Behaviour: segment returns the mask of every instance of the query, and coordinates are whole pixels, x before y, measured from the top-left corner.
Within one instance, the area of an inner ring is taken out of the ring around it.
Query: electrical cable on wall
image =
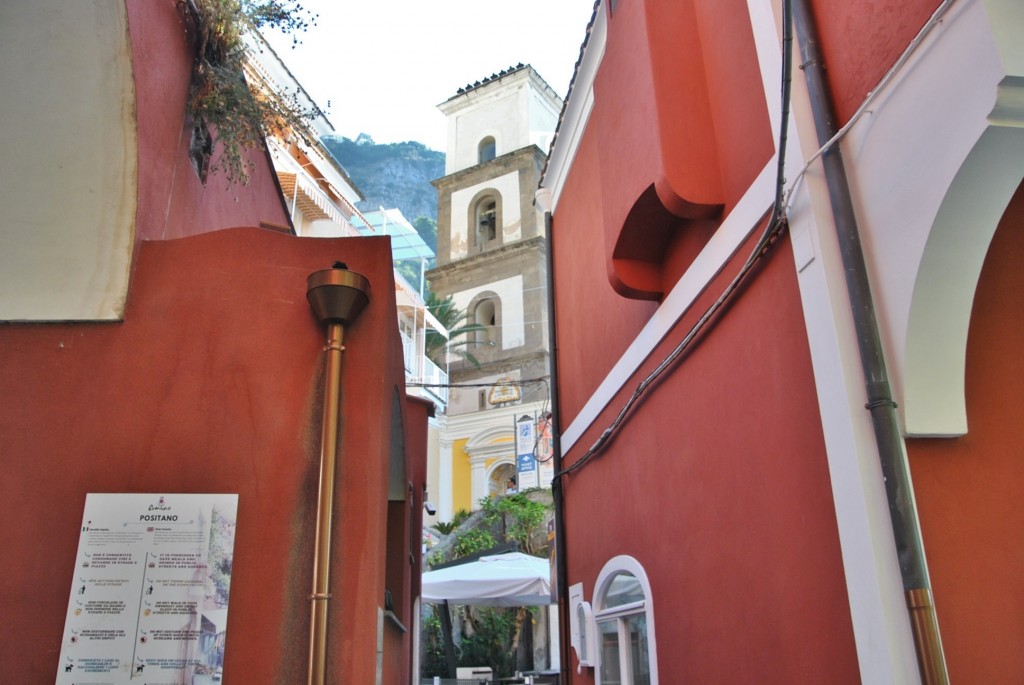
[[[459,383],[451,384],[407,382],[407,387],[433,388],[469,388],[492,387],[496,385],[506,386],[519,385],[543,385],[545,389],[539,412],[541,419],[537,422],[551,421],[549,376],[544,376],[535,378],[489,383]],[[542,433],[539,429],[535,434],[532,452],[539,463],[545,463],[553,459],[553,452],[545,458],[540,457],[540,446],[542,438]]]
[[[788,137],[792,63],[792,14],[789,0],[783,0],[782,13],[783,22],[782,75],[782,106],[777,159],[777,179],[775,196],[769,219],[764,230],[744,264],[713,304],[709,306],[677,345],[637,387],[610,424],[587,451],[572,464],[554,475],[555,479],[573,473],[591,461],[593,457],[600,453],[624,422],[635,405],[653,383],[668,370],[681,355],[689,349],[699,334],[732,297],[736,291],[757,264],[766,256],[788,224],[785,215],[784,189],[786,181],[784,172]]]
[[[920,46],[927,35],[939,24],[956,0],[944,0],[939,6],[882,78],[873,90],[868,93],[861,104],[844,125],[812,155],[806,161],[804,166],[795,177],[785,197],[784,206],[788,207],[792,195],[813,164],[823,155],[839,143],[850,131],[863,115],[873,112],[869,107],[901,70]]]

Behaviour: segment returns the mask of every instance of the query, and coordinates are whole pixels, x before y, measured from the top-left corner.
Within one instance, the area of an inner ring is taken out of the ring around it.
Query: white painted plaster
[[[478,147],[481,140],[489,134],[496,138],[496,154],[500,154],[516,147],[519,132],[522,127],[520,120],[526,113],[517,111],[518,100],[514,91],[506,89],[502,91],[474,91],[466,96],[466,103],[458,112],[448,113],[448,151],[446,155],[446,175],[475,166],[478,162]],[[495,129],[504,133],[495,135]],[[521,142],[527,143],[524,135]],[[497,146],[500,139],[501,147]]]
[[[516,418],[524,414],[535,416],[548,408],[544,402],[532,402],[447,417],[443,433],[450,438],[442,443],[442,450],[446,449],[451,463],[453,441],[467,439],[465,449],[470,458],[471,472],[470,492],[472,505],[475,510],[479,500],[489,494],[488,484],[490,472],[497,466],[505,463],[515,464],[514,425]],[[449,469],[446,481],[449,494],[447,505],[451,509],[452,473]],[[490,458],[499,460],[489,468],[486,463]],[[450,520],[450,512],[447,519],[442,516],[442,520]]]
[[[818,399],[853,631],[862,683],[915,683],[920,681],[911,629],[905,602],[878,453],[869,414],[864,408],[866,394],[840,254],[827,191],[818,161],[801,179],[800,166],[817,151],[816,136],[805,83],[797,71],[793,80],[792,117],[786,175],[797,183],[789,208],[790,231]],[[779,63],[780,49],[760,51],[761,63]]]
[[[558,667],[560,661],[559,656],[561,652],[561,630],[559,616],[559,610],[557,605],[553,605],[549,607],[542,607],[546,610],[548,626],[548,633],[550,641],[548,654],[549,668],[554,668]]]
[[[943,200],[923,253],[910,311],[899,332],[905,331],[904,383],[903,402],[906,431],[910,435],[955,436],[968,432],[965,389],[967,339],[975,290],[990,242],[1007,203],[1024,175],[1024,129],[992,127],[986,130],[965,161]]]
[[[465,448],[471,465],[471,484],[472,502],[476,508],[476,503],[490,494],[489,485],[490,477],[495,468],[503,464],[516,464],[513,422],[516,414],[508,415],[508,411],[496,411],[489,417],[491,425],[472,436],[468,441]]]
[[[502,351],[525,345],[525,313],[523,297],[523,279],[521,274],[481,286],[453,293],[453,301],[460,310],[466,310],[474,297],[481,293],[490,292],[496,294],[501,303],[501,312],[498,324]]]
[[[551,107],[550,97],[545,97],[544,93],[536,91],[528,91],[528,100],[529,113],[528,120],[528,140],[530,145],[535,145],[544,152],[547,153],[551,144],[554,132],[557,126],[559,111]]]
[[[520,209],[520,193],[519,174],[514,171],[453,192],[450,199],[451,211],[451,262],[465,258],[469,254],[470,204],[480,191],[491,189],[501,196],[501,218],[502,224],[500,228],[503,244],[522,239],[522,217]]]
[[[869,414],[864,409],[866,397],[846,288],[824,183],[819,172],[807,175],[802,191],[795,195],[790,215],[790,231],[795,241],[810,233],[820,245],[820,254],[799,273],[799,283],[824,438],[851,617],[862,683],[915,683],[918,679],[913,642],[904,601],[880,465]],[[809,206],[809,194],[815,197],[814,207]]]
[[[923,295],[947,325],[959,319],[965,333],[977,273],[944,291],[938,282],[949,285],[964,274],[969,249],[945,237],[931,277],[921,267],[943,223],[936,219],[953,179],[964,172],[964,160],[972,154],[991,105],[994,81],[982,77],[991,34],[981,21],[980,2],[965,1],[948,13],[876,99],[842,144],[863,237],[889,365],[896,387],[906,359],[918,363],[926,358],[898,340],[906,329],[913,298]],[[841,263],[825,187],[817,164],[810,169],[794,197],[790,215],[794,245],[804,241],[814,246],[818,258],[800,263],[799,280],[824,431],[855,637],[863,682],[920,682],[892,537],[883,480],[874,443]],[[803,81],[794,79],[794,107],[805,159],[815,152],[815,138]],[[967,212],[956,223],[955,233],[973,244],[989,242],[976,223],[985,221],[984,212]],[[952,337],[932,335],[923,348],[964,350],[965,337],[949,346]],[[957,378],[948,361],[928,366],[928,376]],[[964,317],[953,316],[952,309],[963,307]],[[989,156],[985,171],[995,169]],[[1005,164],[994,175],[1006,174]]]
[[[1024,75],[1024,43],[1021,39],[1021,28],[1024,24],[1024,4],[1018,0],[984,0],[982,3],[988,16],[993,38],[997,46],[1005,72],[1019,76]]]
[[[523,69],[510,75],[504,76],[455,97],[438,106],[446,116],[448,123],[448,144],[446,158],[446,175],[475,166],[478,162],[478,144],[487,135],[493,135],[498,143],[496,153],[500,155],[534,144],[539,144],[542,138],[553,135],[562,104],[560,99],[532,69]]]
[[[439,462],[437,492],[438,519],[442,521],[451,521],[454,515],[453,498],[453,440],[449,438],[439,437]],[[440,419],[438,428],[439,436],[449,436],[450,434],[447,428],[447,417],[443,414]]]
[[[988,115],[996,108],[999,85],[1006,76],[983,3],[978,0],[958,2],[931,31],[887,88],[879,92],[870,107],[842,143],[871,277],[874,297],[894,391],[909,435],[960,435],[968,429],[963,391],[967,332],[974,292],[987,248],[1003,210],[1024,174],[1024,132],[1016,128],[992,128]]]
[[[36,0],[0,3],[0,81],[5,85],[0,110],[0,204],[5,210],[0,229],[0,320],[117,320],[123,317],[135,231],[137,148],[135,118],[135,97],[125,3],[96,0]]]

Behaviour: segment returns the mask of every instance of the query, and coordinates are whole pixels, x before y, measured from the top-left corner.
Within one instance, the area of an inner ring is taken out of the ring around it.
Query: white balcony
[[[346,201],[340,191],[336,192],[337,198],[332,198],[321,186],[289,153],[279,140],[268,138],[267,142],[278,178],[293,224],[300,235],[341,236],[355,236],[360,234],[352,224],[352,217],[358,215],[358,211]]]

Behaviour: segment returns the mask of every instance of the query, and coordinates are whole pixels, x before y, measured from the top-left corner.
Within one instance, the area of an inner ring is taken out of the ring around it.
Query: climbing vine
[[[293,45],[299,42],[298,35],[315,24],[316,17],[295,0],[176,0],[179,11],[192,26],[195,38],[195,54],[188,103],[188,109],[193,121],[192,157],[203,156],[205,161],[196,168],[204,182],[208,170],[222,171],[230,182],[247,183],[252,164],[246,161],[245,151],[262,148],[265,133],[302,128],[305,122],[323,114],[318,108],[300,104],[298,93],[274,93],[246,79],[245,69],[248,58],[245,37],[247,32],[267,27],[292,35]]]

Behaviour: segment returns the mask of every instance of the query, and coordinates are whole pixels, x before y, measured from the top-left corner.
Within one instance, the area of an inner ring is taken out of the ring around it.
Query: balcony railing
[[[327,195],[317,186],[313,180],[303,173],[296,173],[280,171],[278,175],[282,191],[288,202],[291,213],[294,221],[297,212],[302,214],[308,221],[329,220],[343,228],[345,233],[356,234],[355,230],[336,207]]]
[[[414,340],[406,332],[401,332],[405,368],[407,382],[411,384],[420,384],[424,387],[414,386],[409,389],[423,391],[418,394],[446,406],[448,399],[448,374],[424,355],[417,354]]]
[[[421,382],[425,384],[424,390],[443,405],[447,405],[449,394],[449,389],[447,386],[449,382],[449,375],[427,357],[423,357],[424,368]]]
[[[400,331],[403,347],[404,366],[407,376],[417,371],[415,342],[411,336],[404,331]]]
[[[280,185],[294,223],[298,224],[297,218],[300,214],[308,222],[328,220],[337,225],[341,235],[358,235],[358,232],[338,205],[302,167],[298,164],[278,141],[268,137],[267,142],[272,156]],[[342,198],[341,202],[346,210],[355,211]]]

